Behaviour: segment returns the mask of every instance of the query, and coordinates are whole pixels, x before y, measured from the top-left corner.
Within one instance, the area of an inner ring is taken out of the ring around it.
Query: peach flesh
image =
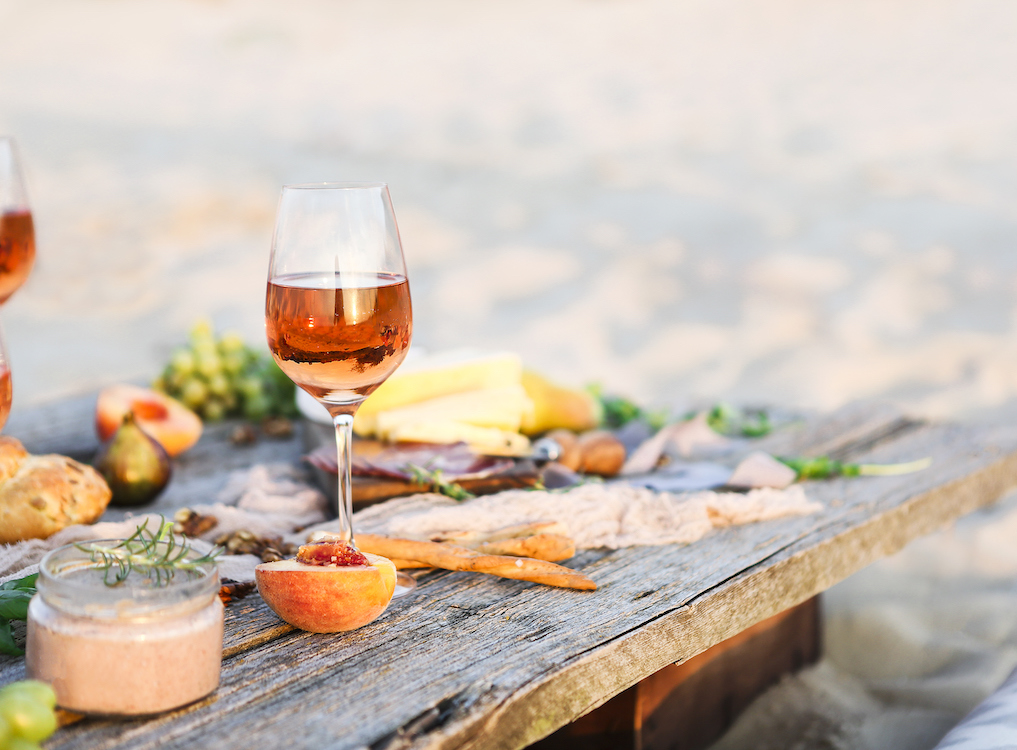
[[[367,566],[306,565],[291,559],[257,565],[255,573],[259,592],[271,609],[283,620],[296,627],[310,632],[329,633],[350,631],[370,623],[385,611],[394,593],[396,574],[395,565],[385,557],[364,553],[371,564]]]
[[[170,456],[176,456],[193,446],[201,436],[202,423],[199,417],[181,403],[161,393],[137,386],[124,384],[109,387],[100,392],[96,408],[96,427],[99,438],[104,442],[110,439],[119,427],[128,411],[134,412],[136,422],[142,430],[162,445]]]

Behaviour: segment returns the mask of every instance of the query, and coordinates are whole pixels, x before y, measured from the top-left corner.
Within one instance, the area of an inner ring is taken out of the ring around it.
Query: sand
[[[19,138],[38,228],[38,267],[2,313],[14,374],[15,408],[126,379],[150,379],[199,315],[260,341],[266,266],[278,189],[283,182],[360,179],[389,181],[406,251],[414,299],[416,344],[431,350],[469,346],[515,350],[532,366],[569,384],[598,380],[608,389],[677,409],[718,398],[829,410],[855,398],[888,397],[922,416],[1011,421],[1017,414],[1017,129],[1015,5],[1001,0],[832,0],[619,1],[303,0],[283,4],[262,0],[8,0],[0,6],[0,129]],[[969,654],[964,623],[939,623],[937,595],[896,597],[902,610],[891,616],[878,578],[865,573],[830,595],[830,665],[835,665],[840,642],[878,649],[890,632],[953,633],[942,653]],[[906,715],[863,707],[879,681],[824,668],[790,685],[863,717],[857,737],[921,727],[929,739],[999,678],[1013,645],[997,645],[967,697]],[[963,591],[994,617],[998,644],[1013,605],[991,577],[975,570]],[[897,664],[902,674],[931,674],[920,638]],[[885,674],[877,690],[898,700],[904,689]]]
[[[1017,414],[1017,333],[1014,329],[1017,104],[1011,95],[1017,52],[1005,30],[1017,23],[1017,8],[1004,2],[831,1],[613,2],[347,2],[191,1],[9,0],[0,7],[0,125],[20,141],[39,232],[38,267],[27,285],[2,312],[15,374],[16,406],[117,381],[152,376],[198,315],[261,340],[265,269],[279,184],[332,178],[390,181],[412,278],[416,343],[432,350],[467,345],[513,349],[530,364],[568,382],[600,381],[610,388],[666,405],[718,397],[830,409],[856,397],[887,396],[931,415],[1011,417]]]
[[[970,515],[950,529],[916,541],[900,553],[867,568],[824,594],[825,622],[825,655],[820,664],[786,680],[757,700],[713,750],[806,748],[810,747],[902,750],[930,748],[960,719],[997,688],[1017,665],[1017,550],[1012,541],[1017,533],[1017,494],[993,507]]]

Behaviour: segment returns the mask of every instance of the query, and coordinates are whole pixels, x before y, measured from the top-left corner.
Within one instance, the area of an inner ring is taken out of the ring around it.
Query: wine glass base
[[[395,599],[409,595],[416,589],[417,585],[416,579],[406,573],[401,571],[397,571],[395,589],[392,598]]]

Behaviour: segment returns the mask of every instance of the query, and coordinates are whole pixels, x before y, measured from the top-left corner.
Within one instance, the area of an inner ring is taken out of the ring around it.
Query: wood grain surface
[[[230,606],[221,689],[203,702],[156,718],[122,721],[87,719],[65,727],[46,743],[46,748],[251,748],[442,748],[511,749],[525,747],[667,665],[682,662],[754,624],[823,591],[855,571],[969,511],[994,501],[1017,483],[1017,429],[918,424],[883,406],[856,406],[826,417],[796,424],[763,442],[776,453],[818,452],[873,461],[904,461],[931,455],[934,465],[921,473],[897,477],[868,477],[808,483],[807,494],[825,506],[818,514],[720,530],[693,545],[584,551],[566,563],[596,580],[597,592],[577,592],[460,573],[437,572],[423,577],[414,595],[395,601],[379,620],[351,634],[317,635],[293,630],[279,622],[255,594]],[[208,470],[214,454],[241,451],[224,442],[223,435],[207,434],[193,463],[178,468],[176,497],[185,501],[197,487],[221,484],[223,471]],[[19,677],[20,661],[0,658],[0,683]],[[291,461],[297,452],[296,439],[275,445],[274,454]],[[263,448],[245,455],[261,459]]]

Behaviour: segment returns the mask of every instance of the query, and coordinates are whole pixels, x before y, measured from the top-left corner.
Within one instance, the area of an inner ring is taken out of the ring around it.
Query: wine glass
[[[35,247],[33,221],[22,179],[14,141],[11,137],[0,136],[0,304],[4,303],[26,280],[34,263]]]
[[[2,331],[0,329],[0,429],[2,429],[6,422],[10,412],[12,401],[12,384],[10,370],[8,363],[5,343]]]
[[[399,235],[387,186],[382,183],[320,183],[284,186],[279,203],[270,262],[266,302],[266,329],[270,351],[284,373],[328,409],[335,427],[338,469],[338,508],[339,538],[355,546],[352,525],[351,451],[353,418],[362,401],[393,373],[406,356],[412,333],[411,300]],[[412,588],[413,578],[400,573],[399,585]]]
[[[31,270],[35,256],[34,226],[22,178],[14,141],[11,137],[0,136],[0,304],[4,303],[26,280]],[[11,377],[4,344],[0,333],[0,429],[5,423],[10,410],[12,395]]]

